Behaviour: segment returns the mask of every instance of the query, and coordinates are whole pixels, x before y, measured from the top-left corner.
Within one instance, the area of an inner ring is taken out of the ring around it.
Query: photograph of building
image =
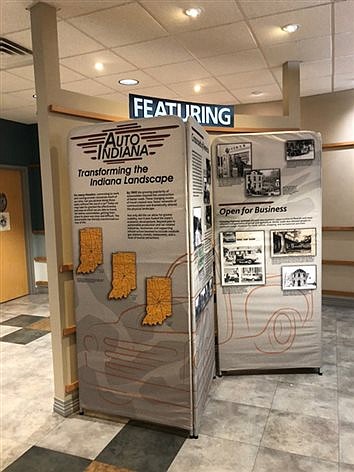
[[[311,290],[316,289],[316,265],[305,265],[303,266],[282,266],[282,290]]]
[[[305,255],[312,256],[316,255],[316,228],[298,228],[300,229],[282,230],[271,230],[270,234],[271,242],[271,257],[286,256],[301,256]]]
[[[280,169],[254,169],[254,170],[246,172],[245,177],[245,192],[246,196],[256,197],[261,196],[280,196],[281,192]]]
[[[217,150],[217,173],[218,179],[222,179],[226,181],[240,179],[244,177],[246,171],[252,168],[252,152],[251,143],[238,143],[240,144],[220,145],[219,143]]]

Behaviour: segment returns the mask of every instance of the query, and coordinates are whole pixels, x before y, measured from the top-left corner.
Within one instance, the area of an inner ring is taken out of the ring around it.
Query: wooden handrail
[[[76,325],[73,325],[63,329],[63,334],[62,332],[63,337],[66,337],[76,333]]]
[[[329,290],[324,290],[326,289],[322,290],[322,294],[325,295],[337,296],[346,297],[353,297],[354,299],[354,292],[348,291]]]
[[[354,231],[354,226],[324,226],[323,228],[322,226],[322,231]]]
[[[354,141],[350,142],[345,142],[331,143],[323,144],[322,148],[324,151],[338,149],[342,150],[345,149],[350,149],[354,147]]]
[[[51,104],[49,107],[49,111],[53,113],[57,113],[76,117],[92,119],[98,121],[112,122],[119,121],[126,121],[127,119],[119,116],[99,113],[86,111],[82,110],[73,109],[65,107],[59,105]]]
[[[47,262],[47,258],[44,256],[36,256],[38,257],[34,257],[34,261],[36,262],[45,263]]]
[[[354,261],[344,260],[322,260],[322,264],[325,265],[333,265],[350,266],[354,266]]]
[[[78,390],[79,386],[79,381],[76,381],[70,384],[65,385],[65,393],[69,394],[77,390]]]
[[[67,264],[61,265],[59,267],[59,272],[61,273],[66,272],[73,271],[73,264],[71,263]]]

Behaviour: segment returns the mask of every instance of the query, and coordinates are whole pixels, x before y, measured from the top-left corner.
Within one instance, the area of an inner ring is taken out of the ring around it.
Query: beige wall
[[[324,227],[333,226],[349,226],[354,227],[354,149],[323,151],[323,168],[322,177],[323,199],[323,223]],[[302,98],[301,103],[301,128],[310,129],[321,132],[323,144],[354,141],[354,90],[348,90],[334,93]],[[343,260],[354,261],[354,231],[324,231],[323,236],[323,260]],[[328,290],[352,292],[354,298],[354,266],[323,265],[323,289]]]

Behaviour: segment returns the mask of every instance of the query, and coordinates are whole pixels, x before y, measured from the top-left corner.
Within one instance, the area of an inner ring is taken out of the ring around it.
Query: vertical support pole
[[[288,116],[290,118],[292,126],[300,128],[301,113],[300,112],[301,109],[300,104],[300,61],[289,61],[283,64],[283,77],[282,81],[283,95],[283,112],[284,116]]]
[[[71,368],[70,341],[62,336],[66,318],[65,291],[65,284],[69,275],[59,273],[59,267],[63,262],[63,236],[61,205],[61,196],[66,193],[59,183],[59,170],[60,150],[55,138],[57,133],[54,118],[50,116],[48,109],[49,104],[55,102],[60,92],[60,77],[56,11],[54,7],[40,2],[31,7],[31,23],[37,103],[41,172],[42,180],[46,249],[48,269],[48,281],[50,314],[51,318],[53,363],[54,377],[54,411],[66,416],[78,408],[78,401],[76,397],[65,393],[65,385],[71,382],[70,376]]]

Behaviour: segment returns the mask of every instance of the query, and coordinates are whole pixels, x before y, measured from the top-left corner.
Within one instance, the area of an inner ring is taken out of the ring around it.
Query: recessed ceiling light
[[[293,33],[297,31],[300,27],[302,25],[298,24],[288,24],[281,27],[282,30],[288,33]]]
[[[140,82],[138,80],[134,79],[121,79],[120,81],[119,79],[119,84],[126,85],[136,85]]]
[[[200,84],[196,84],[195,86],[194,84],[194,92],[199,93],[201,90],[201,86]]]
[[[94,66],[97,71],[102,71],[104,69],[104,65],[100,62],[95,63],[95,66]]]
[[[258,90],[251,92],[251,95],[255,96],[259,96],[263,95],[263,92],[259,90]]]
[[[189,8],[185,10],[184,11],[185,15],[189,16],[190,17],[195,18],[199,16],[201,14],[202,10],[201,8]]]

